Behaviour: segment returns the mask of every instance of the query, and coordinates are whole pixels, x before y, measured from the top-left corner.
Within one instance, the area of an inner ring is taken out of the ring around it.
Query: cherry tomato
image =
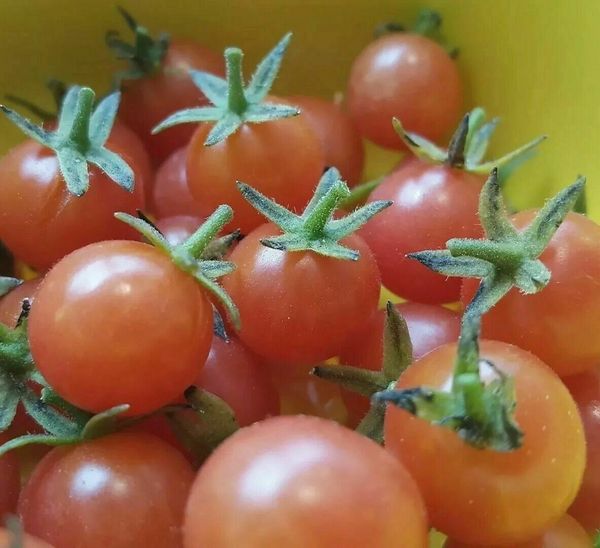
[[[585,442],[582,425],[575,403],[558,377],[543,363],[533,355],[514,346],[494,341],[482,341],[481,349],[483,381],[490,381],[495,375],[486,361],[492,362],[499,370],[513,377],[516,391],[516,419],[524,434],[523,444],[519,449],[504,453],[475,448],[467,444],[453,431],[423,421],[396,407],[388,406],[385,425],[386,448],[399,458],[416,481],[425,500],[432,526],[458,541],[476,544],[508,544],[522,542],[538,535],[564,514],[577,494],[585,464]],[[436,348],[409,367],[399,379],[398,386],[402,388],[425,386],[437,389],[450,386],[456,353],[456,343]]]
[[[78,546],[124,548],[147,546],[170,548],[181,545],[181,528],[185,504],[194,475],[192,468],[183,456],[170,446],[157,438],[146,434],[118,433],[71,447],[55,448],[39,463],[21,494],[18,508],[25,530],[53,544],[58,548]]]
[[[159,164],[172,153],[188,143],[195,128],[189,124],[180,125],[151,136],[151,130],[161,121],[173,112],[183,109],[207,104],[207,100],[193,83],[188,74],[189,68],[224,76],[223,59],[221,55],[193,42],[173,39],[170,44],[159,71],[153,75],[134,80],[125,80],[119,116],[143,141],[155,165]]]
[[[235,337],[226,342],[216,335],[213,339],[209,355],[196,384],[223,399],[234,410],[239,426],[246,426],[269,416],[277,414],[279,410],[279,402],[277,394],[269,378],[268,371],[260,359],[247,350]]]
[[[32,303],[36,292],[43,278],[37,278],[35,279],[26,281],[11,291],[0,300],[0,322],[12,328],[14,328],[22,310],[22,303],[26,298]]]
[[[561,376],[575,374],[594,367],[600,363],[600,337],[595,336],[600,320],[600,226],[583,215],[570,212],[540,257],[552,274],[549,284],[540,293],[524,296],[516,289],[511,290],[483,319],[483,332],[485,337],[512,343],[533,353],[555,370]],[[535,211],[517,213],[512,219],[517,227],[523,229],[532,221]],[[465,280],[463,288],[463,302],[468,302],[477,288],[477,280]]]
[[[98,412],[123,403],[130,404],[129,414],[140,414],[152,411],[175,400],[196,379],[208,354],[212,338],[212,307],[204,292],[193,278],[178,268],[170,258],[151,246],[140,242],[110,241],[90,245],[67,256],[48,273],[39,289],[29,318],[29,335],[32,354],[40,371],[53,388],[66,400],[86,410]]]
[[[301,114],[309,124],[319,139],[324,153],[325,166],[336,167],[341,173],[342,177],[351,187],[360,181],[364,165],[364,158],[365,154],[362,139],[352,120],[339,104],[319,98],[307,96],[294,96],[288,98],[289,102],[301,109]]]
[[[549,527],[542,535],[528,541],[516,544],[511,544],[509,548],[592,548],[592,544],[590,539],[586,532],[577,521],[570,516],[565,514],[561,519]],[[496,545],[470,545],[448,539],[444,544],[444,548],[501,548]]]
[[[189,190],[187,183],[186,166],[187,148],[181,148],[172,153],[161,165],[156,172],[153,187],[153,196],[150,202],[151,211],[159,218],[184,215],[189,216],[206,217],[213,211],[194,200]]]
[[[409,252],[444,248],[447,240],[454,237],[475,238],[482,236],[477,214],[480,191],[484,181],[483,177],[443,165],[432,165],[418,160],[391,174],[370,196],[369,201],[382,200],[392,200],[393,204],[362,227],[359,232],[374,253],[381,272],[383,284],[394,293],[404,298],[423,303],[440,304],[459,300],[461,282],[459,278],[448,278],[433,272],[421,264],[406,257]]]
[[[212,124],[201,124],[194,134],[188,148],[187,173],[190,192],[196,200],[212,210],[222,203],[228,204],[235,210],[235,218],[225,230],[239,228],[245,235],[264,222],[264,218],[244,200],[236,185],[236,181],[243,181],[284,206],[296,210],[302,209],[311,197],[324,168],[323,154],[319,141],[307,122],[300,116],[256,124],[245,124],[225,140],[211,146],[204,145]],[[278,102],[273,98],[268,98],[268,102]]]
[[[224,278],[223,285],[239,308],[242,324],[239,336],[242,342],[257,354],[280,365],[311,364],[336,355],[347,338],[364,324],[376,310],[380,288],[377,266],[367,246],[359,237],[352,235],[342,240],[342,244],[361,252],[357,261],[335,259],[311,252],[284,252],[263,246],[259,240],[282,233],[275,225],[268,223],[253,231],[237,245],[230,255],[230,260],[237,265],[237,270]]]
[[[155,225],[162,233],[170,244],[174,246],[183,242],[191,236],[198,228],[202,223],[203,220],[197,217],[184,215],[177,215],[179,216],[166,217],[158,220]]]
[[[365,48],[355,60],[351,69],[347,92],[347,99],[349,111],[362,135],[377,144],[386,148],[403,149],[403,145],[394,130],[391,122],[393,117],[399,118],[406,129],[437,142],[454,128],[462,112],[463,99],[462,86],[457,66],[442,47],[430,39],[416,34],[394,33],[377,39]]]
[[[14,254],[18,258],[41,272],[46,270],[68,253],[93,242],[110,239],[137,239],[137,234],[128,226],[114,218],[114,211],[120,211],[133,214],[144,205],[144,182],[141,170],[128,150],[110,142],[107,147],[122,156],[134,171],[136,183],[132,194],[121,188],[96,167],[90,166],[90,189],[80,198],[69,192],[59,170],[58,159],[53,151],[31,140],[27,140],[10,151],[0,162],[0,191],[2,195],[0,218],[0,238]]]
[[[272,418],[239,431],[219,446],[200,471],[193,485],[186,509],[184,524],[184,547],[189,548],[209,546],[213,548],[240,546],[247,548],[285,547],[383,547],[424,548],[427,544],[427,527],[425,511],[419,494],[410,476],[385,451],[369,440],[332,422],[313,417],[295,416]]]
[[[18,545],[21,548],[53,548],[51,545],[37,538],[30,535],[24,533],[21,539],[23,543]],[[14,538],[12,534],[6,529],[0,527],[0,546],[4,548],[12,548],[13,545],[11,543]]]
[[[594,368],[584,373],[566,378],[565,383],[578,406],[583,422],[587,444],[587,463],[581,487],[575,500],[569,511],[588,531],[594,532],[600,528],[600,368]]]
[[[413,347],[413,359],[417,360],[435,348],[458,339],[460,327],[460,318],[456,313],[442,307],[438,306],[407,302],[395,306],[407,323]],[[379,370],[382,364],[383,350],[383,336],[386,312],[380,309],[363,328],[360,333],[349,339],[340,353],[340,363],[372,370]],[[368,399],[358,394],[343,390],[342,395],[350,416],[350,424],[357,424],[368,412],[370,404]]]
[[[0,523],[4,523],[4,515],[15,512],[16,507],[21,485],[20,471],[18,461],[15,455],[10,452],[0,457]],[[9,439],[4,435],[0,435],[0,444],[5,443]]]

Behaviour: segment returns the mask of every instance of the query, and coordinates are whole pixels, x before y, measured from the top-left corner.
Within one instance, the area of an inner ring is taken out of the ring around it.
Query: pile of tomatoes
[[[585,216],[581,179],[536,211],[512,212],[502,199],[502,183],[541,140],[536,140],[497,160],[483,161],[496,120],[486,121],[482,108],[463,115],[463,87],[452,51],[440,42],[439,15],[424,11],[413,31],[390,27],[363,50],[351,68],[343,100],[269,95],[292,37],[286,34],[246,79],[242,72],[242,50],[228,47],[223,55],[198,44],[154,35],[121,9],[133,41],[109,31],[105,42],[127,66],[112,79],[116,91],[99,98],[88,87],[52,85],[58,99],[57,114],[35,111],[44,121],[38,126],[5,105],[1,110],[29,137],[0,159],[0,240],[14,262],[0,279],[0,516],[0,544],[30,547],[199,547],[425,548],[434,529],[446,535],[445,547],[591,547],[600,522],[600,336],[600,226]],[[398,152],[398,166],[377,181],[363,181],[364,139]],[[402,303],[380,309],[382,286]]]

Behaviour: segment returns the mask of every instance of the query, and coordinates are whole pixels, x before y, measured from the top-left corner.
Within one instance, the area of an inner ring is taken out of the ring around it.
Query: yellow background
[[[276,93],[312,93],[328,96],[343,89],[352,59],[369,40],[374,25],[387,20],[411,21],[420,5],[438,9],[444,14],[446,34],[461,48],[459,62],[468,90],[468,107],[478,104],[503,119],[492,151],[503,152],[545,132],[550,136],[538,156],[511,181],[510,188],[517,207],[537,204],[551,192],[571,182],[578,173],[589,176],[590,214],[600,218],[600,71],[597,23],[600,18],[600,2],[595,0],[431,0],[427,2],[393,0],[183,0],[169,2],[148,0],[121,2],[153,30],[168,29],[175,35],[192,38],[218,49],[237,44],[247,51],[246,66],[248,70],[289,29],[296,34],[275,89]],[[105,90],[116,66],[103,43],[104,31],[112,27],[128,33],[110,0],[0,0],[0,93],[17,93],[50,106],[41,83],[51,76]],[[4,120],[0,120],[0,154],[23,137]],[[371,152],[367,176],[378,175],[388,165],[393,164],[397,158]]]

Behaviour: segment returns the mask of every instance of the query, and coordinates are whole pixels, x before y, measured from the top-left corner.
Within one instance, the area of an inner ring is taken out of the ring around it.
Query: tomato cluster
[[[238,548],[293,547],[425,548],[433,528],[446,535],[445,547],[592,547],[592,535],[600,526],[600,344],[593,333],[600,320],[600,227],[584,214],[582,177],[536,210],[512,213],[503,201],[502,184],[543,138],[494,160],[483,159],[497,122],[478,107],[463,115],[463,86],[452,49],[442,40],[439,15],[425,10],[411,31],[390,24],[353,62],[344,99],[269,95],[292,37],[287,33],[261,61],[249,79],[243,78],[241,49],[227,47],[223,57],[206,46],[151,33],[120,7],[134,42],[111,30],[105,42],[128,66],[113,78],[115,89],[99,100],[88,86],[52,86],[60,106],[38,126],[6,106],[0,108],[29,138],[0,158],[0,239],[16,262],[0,280],[0,544],[30,546]],[[398,167],[375,181],[363,181],[364,139],[398,151]],[[402,302],[381,308],[383,287]]]

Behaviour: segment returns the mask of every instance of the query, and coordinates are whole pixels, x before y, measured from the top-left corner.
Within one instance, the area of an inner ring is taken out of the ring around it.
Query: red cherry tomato
[[[475,238],[482,236],[477,214],[480,190],[484,181],[482,177],[443,165],[432,165],[420,161],[412,163],[388,176],[380,186],[371,194],[369,201],[382,200],[392,200],[393,204],[362,227],[359,232],[374,253],[381,272],[383,284],[394,293],[404,298],[424,303],[437,304],[452,302],[460,299],[460,278],[448,278],[433,272],[421,264],[406,257],[407,253],[431,249],[444,249],[447,240],[454,237]]]
[[[21,548],[53,548],[51,545],[37,538],[30,535],[24,533],[21,539],[23,543],[18,545]],[[6,529],[0,527],[0,546],[4,548],[12,548],[13,545],[10,543],[14,540],[14,536]]]
[[[362,51],[353,63],[348,85],[347,99],[349,111],[362,135],[377,144],[386,148],[403,149],[404,146],[392,127],[392,117],[398,117],[406,129],[437,142],[454,128],[462,112],[463,97],[460,76],[456,65],[443,48],[433,41],[423,36],[405,33],[393,33],[375,40]]]
[[[158,220],[155,225],[162,233],[170,244],[174,246],[183,242],[191,236],[198,228],[202,223],[203,220],[197,217],[182,215],[167,217]]]
[[[54,544],[57,548],[77,546],[128,548],[135,546],[151,546],[155,548],[171,548],[181,544],[181,527],[185,505],[194,475],[192,468],[183,456],[170,446],[157,438],[146,434],[118,433],[71,447],[54,448],[36,467],[19,500],[19,513],[26,531]]]
[[[230,260],[237,265],[237,270],[224,278],[223,285],[239,308],[242,324],[239,336],[242,342],[257,354],[280,365],[311,364],[336,355],[347,338],[364,324],[376,310],[380,288],[377,266],[366,244],[358,237],[353,235],[342,240],[342,244],[361,252],[357,261],[335,259],[310,252],[284,252],[263,246],[259,240],[282,233],[274,224],[266,224],[253,231],[237,245],[230,255]]]
[[[425,511],[419,494],[410,476],[385,451],[369,440],[332,422],[312,417],[296,416],[272,418],[241,430],[223,443],[202,467],[193,485],[186,509],[184,525],[184,544],[186,548],[243,546],[249,548],[292,546],[317,548],[401,546],[405,548],[424,548],[427,544],[427,528]]]
[[[4,518],[6,514],[10,514],[15,512],[21,486],[21,482],[19,464],[16,456],[12,453],[8,453],[0,457],[0,523],[4,523]],[[0,444],[5,443],[9,439],[4,435],[0,435]]]
[[[158,74],[134,80],[126,80],[119,113],[120,118],[141,138],[150,154],[153,164],[158,165],[174,151],[187,145],[195,128],[193,124],[185,124],[174,127],[152,136],[150,131],[160,122],[173,112],[183,109],[207,104],[207,100],[193,83],[188,74],[189,68],[224,76],[223,57],[209,49],[189,41],[173,40],[170,44]]]
[[[188,216],[207,217],[213,210],[194,200],[189,190],[187,183],[186,166],[187,148],[181,148],[172,153],[161,165],[156,172],[153,187],[153,196],[150,202],[150,207],[155,216],[160,218],[184,215]]]
[[[460,320],[459,315],[443,307],[409,302],[395,305],[397,309],[407,323],[413,347],[413,359],[417,360],[435,348],[458,339],[460,328]],[[347,341],[340,355],[340,363],[372,370],[379,370],[382,364],[383,352],[383,336],[386,312],[380,309],[371,319],[360,332]],[[357,424],[368,412],[370,404],[368,399],[358,394],[343,390],[342,395],[350,416],[350,424]]]
[[[32,354],[39,369],[51,386],[66,400],[86,410],[98,412],[123,403],[130,404],[129,414],[140,414],[152,411],[175,400],[196,378],[208,354],[212,338],[212,307],[204,292],[193,278],[175,266],[171,259],[153,247],[139,242],[111,241],[90,245],[71,254],[61,261],[48,273],[39,289],[29,318],[29,335]]]
[[[455,432],[423,421],[396,407],[388,406],[385,425],[386,448],[399,458],[416,481],[425,500],[432,526],[458,541],[476,544],[513,544],[527,540],[538,535],[564,514],[577,494],[585,464],[585,442],[582,425],[575,403],[558,377],[543,363],[531,354],[511,345],[494,341],[482,341],[480,359],[492,362],[499,370],[513,377],[516,391],[516,419],[524,434],[523,444],[519,449],[504,453],[475,448],[465,443]],[[425,386],[437,389],[450,386],[456,353],[456,343],[436,348],[409,367],[399,379],[398,386],[402,388]],[[492,369],[482,361],[482,376],[487,382],[494,377]]]
[[[362,139],[349,115],[343,110],[342,106],[320,98],[307,96],[294,96],[288,98],[289,102],[301,109],[301,114],[309,124],[319,139],[324,153],[325,166],[336,167],[341,173],[342,177],[351,187],[360,181],[364,165],[364,147]]]
[[[600,529],[600,368],[595,368],[584,373],[566,378],[565,383],[578,406],[583,422],[587,444],[587,463],[581,487],[575,500],[569,511],[589,532],[594,532]]]
[[[12,290],[0,300],[0,322],[12,328],[14,328],[22,310],[22,303],[26,298],[32,303],[36,292],[43,278],[37,278],[35,279],[26,281]]]
[[[208,146],[203,145],[213,125],[201,124],[194,134],[188,148],[187,165],[188,184],[192,197],[213,211],[220,204],[227,203],[235,210],[235,218],[225,230],[239,228],[245,235],[264,222],[264,218],[244,200],[236,185],[236,181],[243,181],[284,206],[296,210],[301,210],[312,196],[315,186],[322,173],[324,165],[323,155],[319,141],[307,122],[298,116],[257,124],[243,124],[236,133],[216,145]],[[273,98],[268,98],[269,102],[278,102]]]
[[[277,414],[279,410],[279,401],[278,396],[270,380],[267,369],[261,361],[242,345],[235,337],[226,342],[219,337],[214,335],[208,358],[196,383],[197,385],[222,398],[234,410],[239,426],[246,426],[269,416]]]
[[[69,192],[59,170],[58,160],[54,152],[35,142],[28,140],[9,151],[0,162],[0,191],[2,195],[0,210],[0,238],[16,257],[40,271],[46,270],[63,257],[74,250],[94,242],[111,239],[137,239],[137,234],[128,226],[114,218],[114,211],[120,211],[133,214],[144,205],[144,182],[141,170],[128,150],[110,142],[108,148],[122,155],[134,171],[136,184],[132,194],[121,188],[96,167],[90,166],[90,189],[80,198]]]
[[[532,352],[550,366],[561,376],[575,374],[594,367],[600,363],[600,337],[596,336],[596,328],[600,322],[600,226],[583,215],[569,213],[540,258],[552,273],[551,280],[546,288],[534,295],[523,295],[516,289],[511,290],[483,319],[483,332],[485,337],[512,343]],[[535,211],[517,213],[512,219],[517,227],[523,229],[532,221]],[[468,302],[474,293],[478,284],[476,280],[465,280],[463,287],[463,302]]]

